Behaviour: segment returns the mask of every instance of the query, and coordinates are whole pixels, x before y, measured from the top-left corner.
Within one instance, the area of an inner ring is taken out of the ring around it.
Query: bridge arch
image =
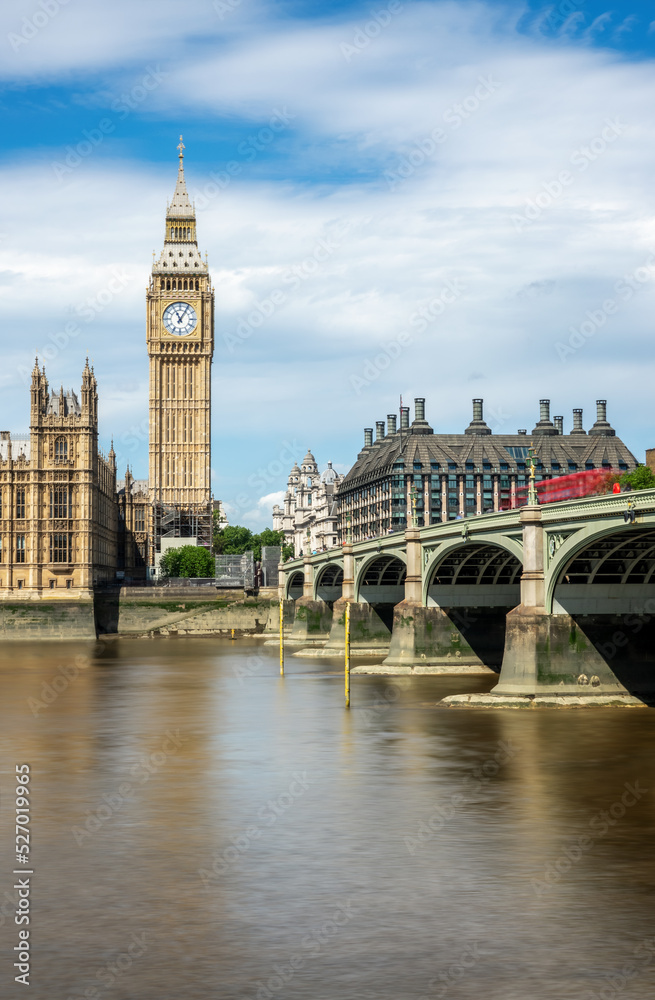
[[[406,574],[406,557],[404,553],[384,553],[376,552],[362,563],[356,572],[355,587],[355,601],[372,604],[386,604],[395,605],[404,599],[404,586]]]
[[[615,518],[580,529],[560,546],[552,559],[547,580],[547,608],[555,618],[571,619],[585,641],[595,648],[620,683],[631,693],[651,703],[655,700],[655,673],[653,669],[652,649],[655,644],[655,520],[651,517],[635,524],[622,524]]]
[[[289,574],[286,581],[285,592],[285,597],[294,601],[301,597],[303,593],[304,577],[304,572],[301,570],[296,570]]]
[[[655,521],[649,523],[619,525],[615,522],[594,529],[577,531],[556,552],[548,572],[546,595],[546,608],[550,612],[613,614],[641,613],[647,603],[646,613],[655,614]]]
[[[318,569],[315,574],[314,593],[315,600],[321,600],[327,603],[332,603],[341,597],[342,593],[344,574],[343,561],[336,561],[325,564]]]
[[[431,557],[425,567],[423,587],[423,603],[427,606],[495,606],[516,607],[520,602],[520,583],[523,555],[522,546],[516,540],[495,535],[476,535],[467,539],[453,539],[440,546]]]

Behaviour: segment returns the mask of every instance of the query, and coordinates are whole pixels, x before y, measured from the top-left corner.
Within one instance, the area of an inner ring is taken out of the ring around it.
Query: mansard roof
[[[383,475],[392,474],[395,465],[402,463],[402,471],[412,473],[415,463],[420,463],[423,472],[430,472],[432,463],[437,463],[439,474],[455,470],[462,473],[472,464],[474,472],[492,471],[500,472],[501,468],[516,471],[518,462],[525,462],[529,447],[533,444],[537,462],[547,469],[558,463],[562,472],[568,471],[569,462],[582,471],[589,461],[596,467],[607,465],[617,469],[622,463],[630,470],[638,464],[635,457],[606,421],[597,421],[588,434],[582,429],[575,429],[569,434],[558,433],[553,424],[545,433],[535,428],[532,434],[492,434],[485,425],[481,433],[435,434],[425,420],[417,420],[410,426],[390,434],[361,450],[355,463],[338,487],[341,493]]]
[[[192,241],[179,240],[174,243],[166,242],[159,256],[153,263],[153,274],[170,276],[176,278],[192,277],[207,273],[208,265],[203,259],[196,243]]]

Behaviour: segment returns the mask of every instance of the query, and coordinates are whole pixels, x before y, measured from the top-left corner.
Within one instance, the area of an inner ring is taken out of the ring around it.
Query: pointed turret
[[[169,277],[176,280],[175,290],[195,288],[195,279],[208,274],[208,264],[201,256],[197,246],[195,209],[189,197],[185,181],[183,159],[184,144],[180,135],[178,177],[173,197],[167,208],[164,247],[158,258],[155,254],[152,270],[153,275],[167,275],[167,289],[173,290],[168,281]],[[186,279],[186,285],[179,286],[179,278]],[[189,279],[194,279],[194,286],[189,286]]]
[[[47,382],[45,378],[45,367],[42,374],[38,365],[38,356],[32,371],[31,392],[31,426],[37,424],[46,407],[47,401]]]
[[[195,210],[189,198],[185,182],[183,160],[185,147],[181,135],[178,147],[179,153],[179,162],[177,182],[173,198],[167,208],[167,217],[177,219],[195,219]]]

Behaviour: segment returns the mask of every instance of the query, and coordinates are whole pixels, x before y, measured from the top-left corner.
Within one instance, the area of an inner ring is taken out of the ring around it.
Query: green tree
[[[655,488],[655,475],[651,469],[647,466],[639,464],[636,469],[621,476],[620,481],[622,485],[627,485],[631,486],[633,490],[641,490]]]
[[[277,546],[282,546],[282,558],[284,562],[293,556],[293,547],[289,545],[284,545],[284,532],[266,528],[259,534],[254,534],[245,527],[236,525],[227,527],[221,530],[215,530],[214,537],[214,551],[218,554],[241,554],[247,551],[252,551],[255,560],[260,560],[262,547]]]
[[[246,527],[238,526],[228,526],[218,532],[216,536],[218,548],[216,552],[227,554],[241,554],[252,549],[253,545],[253,536],[251,531]]]
[[[284,539],[284,535],[283,531],[275,531],[267,527],[258,535],[253,536],[254,545],[253,550],[255,559],[261,559],[261,549],[264,547],[272,547],[279,546],[283,547]]]
[[[611,492],[613,484],[618,482],[624,488],[627,486],[631,487],[634,491],[655,488],[655,475],[649,467],[639,463],[636,468],[630,472],[621,474],[611,473],[608,475],[605,492]]]
[[[160,572],[166,577],[180,577],[181,548],[171,548],[163,555],[160,561]]]
[[[208,550],[201,546],[186,545],[178,548],[169,549],[161,559],[160,566],[163,573],[166,577],[197,578],[209,578],[215,576],[215,564],[213,556]]]

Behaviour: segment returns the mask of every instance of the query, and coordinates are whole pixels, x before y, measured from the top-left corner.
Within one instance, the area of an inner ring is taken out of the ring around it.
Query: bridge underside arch
[[[406,565],[403,561],[395,556],[387,555],[380,555],[371,560],[360,572],[356,596],[357,601],[371,605],[387,628],[391,631],[393,620],[393,610],[394,606],[404,600],[405,590]]]
[[[316,599],[321,600],[331,605],[342,596],[342,592],[344,575],[343,567],[338,564],[329,564],[318,573],[315,589]]]
[[[641,529],[637,526],[628,526],[586,543],[570,556],[556,576],[553,592],[553,614],[569,614],[585,636],[596,648],[622,684],[632,693],[652,697],[655,692],[655,588],[655,529]]]
[[[295,571],[290,576],[287,583],[286,595],[288,599],[294,600],[294,601],[303,596],[304,574],[302,571]]]
[[[433,569],[428,585],[428,605],[469,606],[517,606],[520,602],[520,581],[522,566],[516,556],[495,544],[469,542],[450,552]]]
[[[507,613],[520,603],[520,579],[523,567],[516,555],[498,545],[485,542],[469,542],[450,550],[433,568],[428,581],[426,602],[428,607],[441,607],[456,629],[461,633],[483,663],[494,669],[500,669],[504,652]]]

